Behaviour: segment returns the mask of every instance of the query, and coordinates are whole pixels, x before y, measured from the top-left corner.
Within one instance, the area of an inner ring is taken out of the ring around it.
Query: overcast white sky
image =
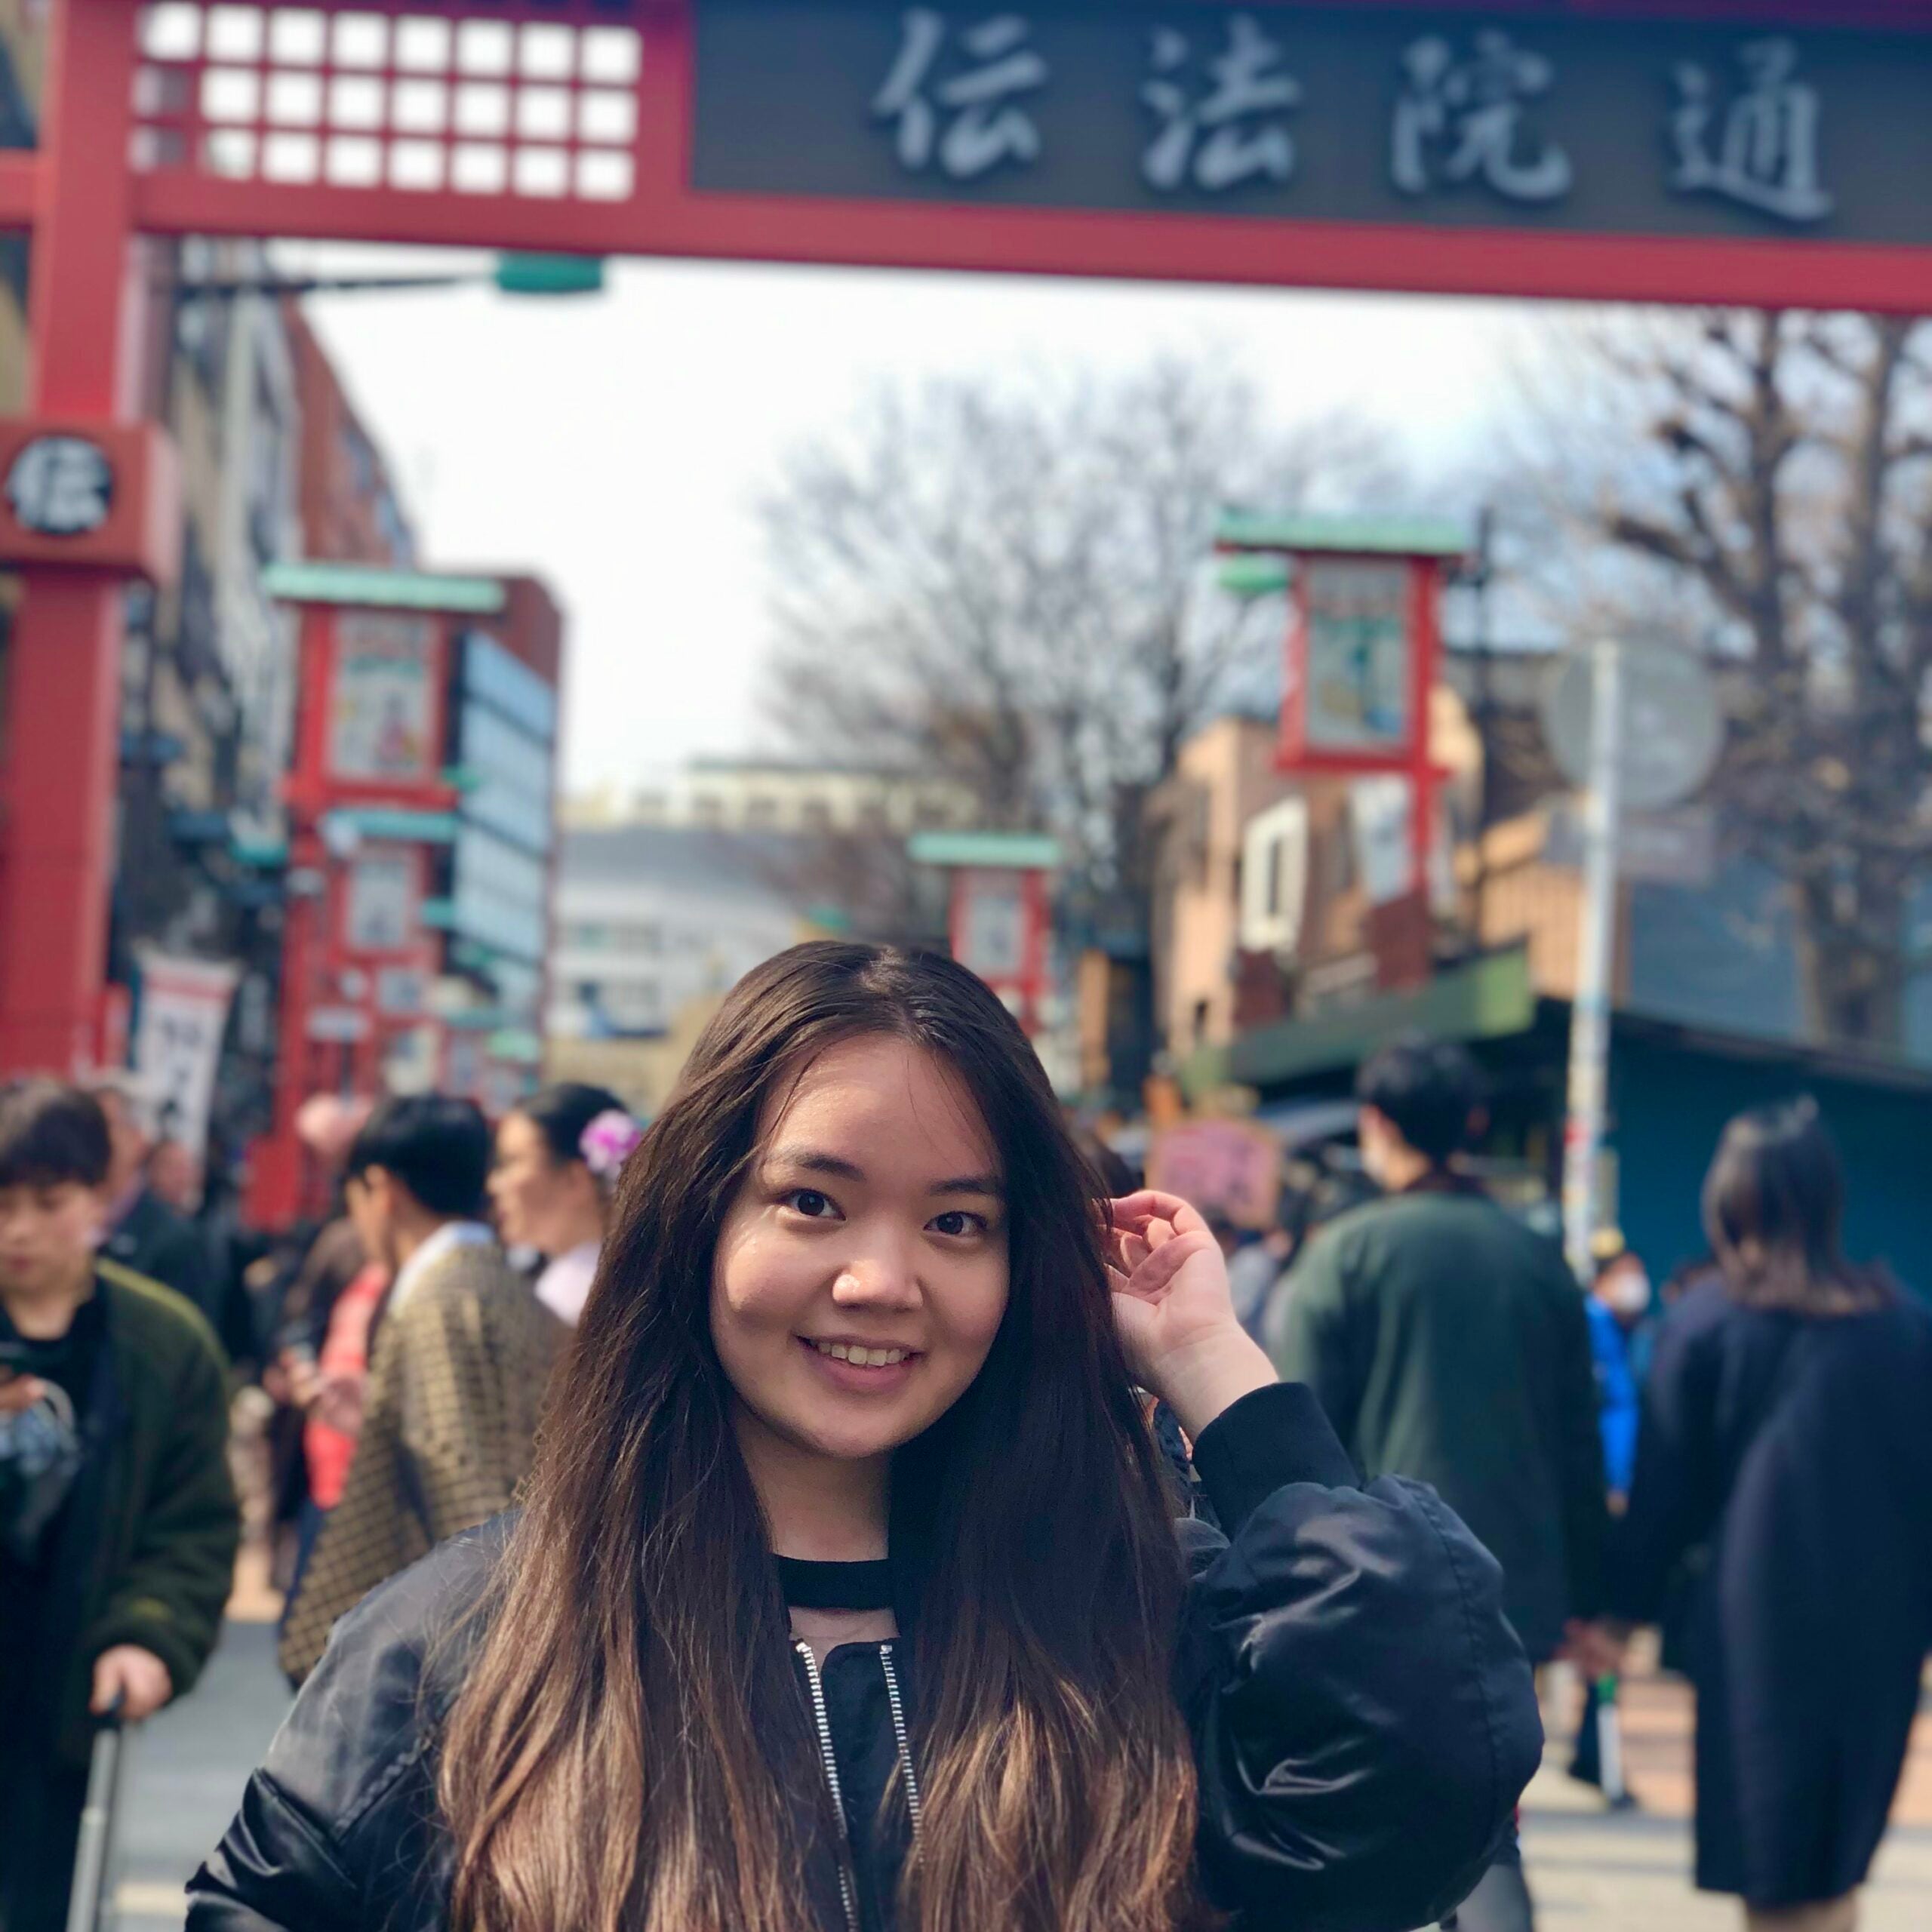
[[[1472,457],[1528,328],[1523,309],[1467,302],[743,266],[623,263],[601,298],[519,301],[480,290],[319,298],[313,309],[363,411],[398,467],[432,565],[529,568],[549,580],[571,616],[564,777],[568,786],[632,783],[698,753],[743,752],[756,742],[755,682],[764,644],[764,583],[752,504],[789,441],[845,416],[872,377],[964,374],[1023,359],[1124,368],[1164,346],[1223,345],[1247,360],[1283,420],[1349,404],[1400,429],[1423,473],[1455,468]],[[329,266],[390,266],[371,251],[328,251]],[[288,250],[290,269],[318,262],[315,251]]]

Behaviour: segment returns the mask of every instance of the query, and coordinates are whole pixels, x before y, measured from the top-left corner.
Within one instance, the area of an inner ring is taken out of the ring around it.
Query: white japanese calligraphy
[[[1833,211],[1835,198],[1820,185],[1818,149],[1823,105],[1816,88],[1795,78],[1799,60],[1797,47],[1788,38],[1776,38],[1751,42],[1738,51],[1746,84],[1724,108],[1715,141],[1716,93],[1709,71],[1700,63],[1684,63],[1674,72],[1678,99],[1671,124],[1678,164],[1671,184],[1680,193],[1712,192],[1791,222],[1821,220]]]
[[[1218,193],[1259,178],[1285,183],[1294,174],[1297,149],[1283,116],[1303,99],[1301,85],[1281,67],[1283,50],[1248,14],[1238,14],[1229,21],[1226,50],[1207,64],[1212,88],[1196,97],[1180,78],[1193,57],[1188,36],[1164,26],[1154,30],[1152,54],[1154,75],[1142,88],[1142,98],[1164,125],[1143,157],[1143,177],[1155,189],[1171,192],[1189,184]]]
[[[1024,164],[1038,158],[1042,147],[1039,132],[1018,99],[1042,88],[1050,77],[1045,60],[1029,43],[1031,29],[1025,18],[1014,14],[997,14],[965,29],[958,37],[971,63],[952,63],[952,70],[940,76],[949,30],[946,17],[932,8],[915,8],[904,14],[901,49],[891,72],[872,103],[874,118],[897,122],[896,152],[906,170],[922,172],[936,159],[941,172],[955,180],[973,180],[1004,163]]]
[[[5,482],[6,498],[22,526],[39,535],[58,537],[85,535],[100,529],[107,521],[112,500],[113,472],[106,455],[97,445],[78,437],[54,435],[39,437],[22,448],[10,469]]]
[[[1473,56],[1460,60],[1447,40],[1430,35],[1414,42],[1404,54],[1404,85],[1395,109],[1392,139],[1392,171],[1395,186],[1404,193],[1422,196],[1442,186],[1480,180],[1500,195],[1518,202],[1546,202],[1560,198],[1573,185],[1573,168],[1566,152],[1552,142],[1537,147],[1524,128],[1524,103],[1549,92],[1555,76],[1549,59],[1518,48],[1506,32],[1488,29],[1475,35]]]

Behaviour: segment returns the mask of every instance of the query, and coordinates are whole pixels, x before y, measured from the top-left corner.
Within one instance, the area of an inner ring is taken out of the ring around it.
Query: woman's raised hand
[[[1131,1362],[1143,1384],[1168,1401],[1189,1435],[1196,1435],[1234,1400],[1277,1379],[1266,1355],[1240,1327],[1232,1307],[1226,1265],[1217,1243],[1198,1212],[1180,1197],[1145,1190],[1112,1201],[1104,1251],[1118,1326]]]

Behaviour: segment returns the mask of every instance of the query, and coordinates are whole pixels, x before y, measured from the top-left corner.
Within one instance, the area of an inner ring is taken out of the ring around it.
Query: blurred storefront
[[[294,1130],[295,1110],[309,1094],[444,1090],[499,1112],[534,1083],[539,1065],[555,829],[553,798],[562,620],[547,590],[534,579],[437,575],[338,564],[300,564],[270,573],[271,591],[300,612],[299,724],[288,792],[290,826],[278,1081],[272,1134],[255,1150],[251,1208],[256,1220],[272,1223],[312,1202],[318,1177],[307,1174]]]

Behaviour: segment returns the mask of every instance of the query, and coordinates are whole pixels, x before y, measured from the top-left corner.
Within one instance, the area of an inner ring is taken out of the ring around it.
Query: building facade
[[[830,767],[777,760],[702,758],[664,780],[620,793],[616,787],[580,795],[568,808],[571,823],[586,826],[623,825],[802,837],[873,837],[902,839],[920,830],[968,829],[977,822],[977,806],[969,789],[953,781],[883,768]]]
[[[591,1080],[610,1087],[646,1115],[660,1107],[697,1026],[744,972],[814,930],[792,890],[798,866],[798,841],[779,834],[731,832],[691,826],[624,824],[568,828],[561,838],[557,882],[555,940],[550,960],[546,1069],[552,1077]]]
[[[308,1171],[293,1129],[297,1109],[311,1093],[445,1091],[500,1113],[537,1078],[548,941],[561,617],[546,589],[534,580],[440,576],[343,564],[300,563],[272,573],[270,589],[300,614],[299,729],[288,788],[290,832],[275,1129],[256,1154],[254,1214],[271,1223],[314,1204],[321,1178]]]

